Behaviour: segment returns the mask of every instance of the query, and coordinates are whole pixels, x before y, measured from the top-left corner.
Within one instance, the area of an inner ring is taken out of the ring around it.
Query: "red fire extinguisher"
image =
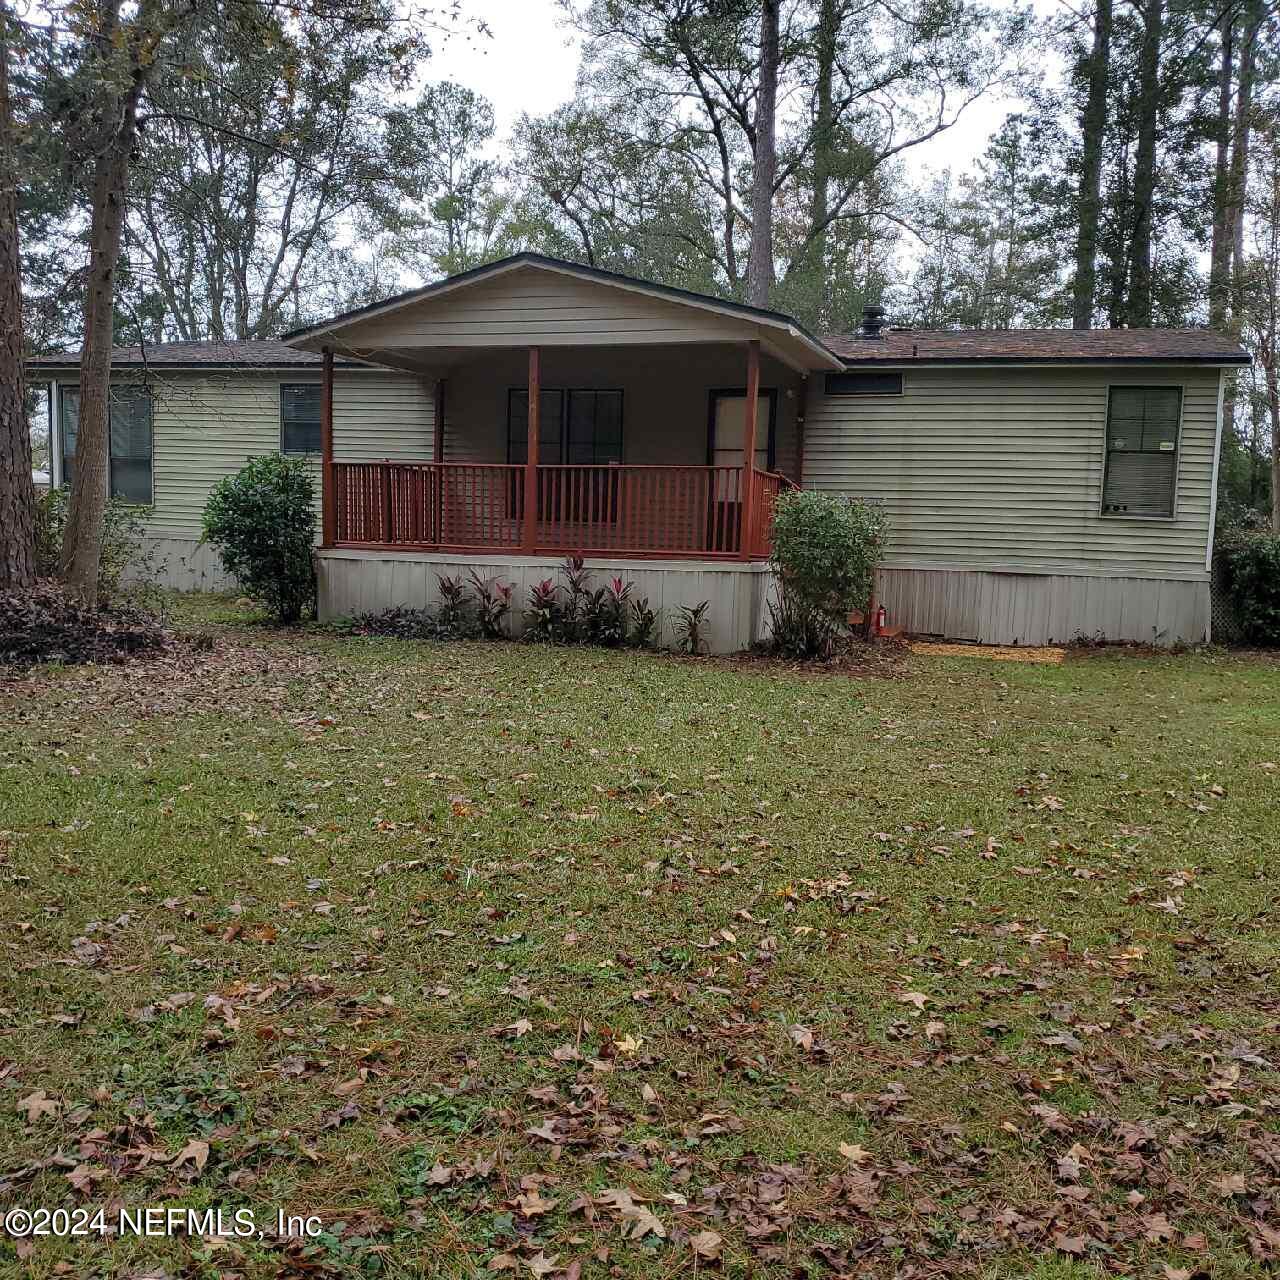
[[[887,622],[887,616],[885,608],[881,603],[876,612],[874,622],[874,634],[878,635],[882,634]]]

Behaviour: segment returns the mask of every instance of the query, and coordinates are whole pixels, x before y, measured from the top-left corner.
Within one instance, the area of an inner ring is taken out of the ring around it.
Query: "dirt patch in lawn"
[[[910,641],[909,646],[912,653],[929,656],[981,658],[996,661],[1050,664],[1062,664],[1066,652],[1064,648],[1049,646],[1001,646],[946,642]]]

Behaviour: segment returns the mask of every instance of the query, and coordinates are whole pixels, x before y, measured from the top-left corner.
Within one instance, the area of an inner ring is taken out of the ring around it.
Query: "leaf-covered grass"
[[[718,1268],[724,1275],[1253,1276],[1280,1255],[1280,932],[1276,931],[1280,666],[1264,659],[1100,653],[1049,666],[921,656],[867,679],[635,654],[488,644],[415,644],[243,627],[233,604],[188,604],[186,625],[215,635],[214,645],[115,670],[37,671],[0,690],[0,1202],[30,1206],[190,1206],[320,1215],[319,1238],[40,1240],[20,1258],[0,1239],[0,1270],[14,1274],[264,1276],[281,1274],[674,1276]]]

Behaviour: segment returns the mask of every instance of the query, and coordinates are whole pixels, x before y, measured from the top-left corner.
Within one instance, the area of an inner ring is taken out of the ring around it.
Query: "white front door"
[[[716,466],[731,466],[740,467],[745,463],[743,452],[747,398],[744,394],[717,393],[714,402],[712,448],[712,464]],[[767,470],[769,461],[769,444],[772,434],[772,396],[762,392],[758,398],[754,467],[758,470]]]

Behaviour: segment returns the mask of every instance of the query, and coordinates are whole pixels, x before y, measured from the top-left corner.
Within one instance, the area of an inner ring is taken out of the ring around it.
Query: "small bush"
[[[526,641],[557,644],[589,644],[613,648],[626,646],[649,647],[655,642],[658,618],[646,598],[633,599],[634,584],[615,576],[605,587],[593,588],[581,558],[571,557],[560,567],[561,583],[549,578],[533,584],[523,611]],[[404,639],[451,640],[471,638],[506,639],[514,588],[498,579],[486,579],[473,568],[467,578],[443,576],[438,579],[441,602],[436,612],[401,606],[373,614],[358,615],[345,625],[351,634],[395,637]],[[705,650],[706,602],[693,611],[692,652]]]
[[[637,648],[648,648],[656,642],[658,614],[651,608],[647,596],[630,600],[629,634],[626,642]]]
[[[562,638],[563,630],[563,611],[558,601],[559,591],[553,579],[543,579],[530,588],[528,603],[524,611],[525,628],[525,638],[534,642],[553,643]]]
[[[1252,644],[1271,646],[1280,645],[1280,535],[1234,531],[1218,541],[1217,552],[1224,588],[1231,602],[1244,640]]]
[[[570,644],[592,640],[588,633],[590,624],[591,602],[590,572],[586,569],[583,558],[579,556],[569,556],[561,565],[560,574],[564,581],[564,590],[565,601],[560,612],[560,634],[558,638],[564,643]]]
[[[316,586],[312,554],[316,524],[313,483],[305,460],[287,458],[277,453],[253,459],[235,475],[223,478],[212,491],[204,509],[202,540],[215,546],[227,570],[247,593],[262,600],[281,622],[293,623],[314,606]]]
[[[443,628],[437,616],[426,610],[415,609],[407,606],[398,606],[378,613],[365,613],[352,618],[346,628],[351,634],[413,640],[429,640],[450,639],[457,638]]]
[[[24,667],[37,663],[119,663],[140,655],[162,651],[171,641],[159,620],[141,609],[118,606],[112,608],[88,606],[58,582],[42,579],[31,589],[0,593],[0,666]]]
[[[474,601],[477,628],[481,637],[488,639],[506,639],[506,622],[511,606],[513,591],[511,586],[496,579],[484,579],[474,568],[469,571],[470,587]]]
[[[888,523],[880,506],[814,491],[795,490],[782,494],[775,503],[772,560],[779,582],[779,600],[772,607],[774,646],[795,657],[826,657],[844,629],[849,611],[868,608],[873,587],[875,569],[883,548]]]
[[[124,593],[123,576],[132,565],[137,571],[140,579],[145,579],[151,554],[144,549],[146,529],[145,509],[117,497],[111,497],[105,506],[103,521],[103,540],[98,582],[99,599],[104,602],[117,601]],[[36,514],[36,573],[42,578],[54,578],[58,575],[60,555],[65,533],[69,495],[66,489],[52,488],[37,497]]]
[[[692,655],[698,655],[707,652],[709,648],[709,620],[709,601],[703,601],[695,606],[679,606],[674,624],[674,631],[678,649]]]
[[[441,634],[457,638],[466,638],[472,631],[467,589],[460,576],[438,575],[437,582],[441,603],[435,619]]]

